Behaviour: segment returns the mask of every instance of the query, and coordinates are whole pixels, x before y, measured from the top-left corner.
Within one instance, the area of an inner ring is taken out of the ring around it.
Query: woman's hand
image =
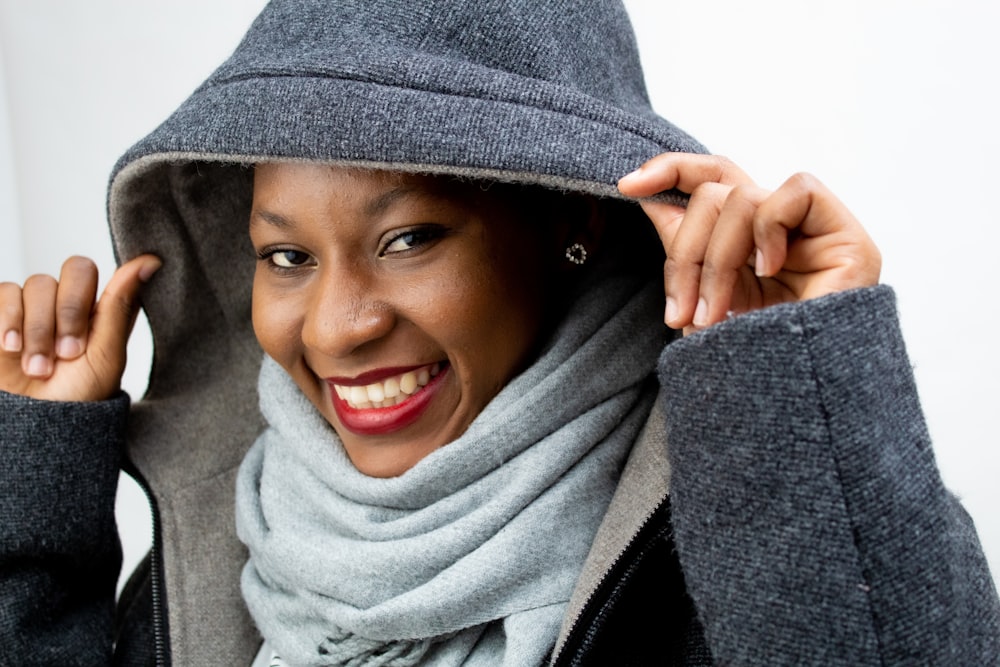
[[[628,197],[645,198],[673,188],[691,195],[687,209],[648,198],[640,202],[656,229],[665,249],[666,324],[674,328],[684,328],[686,333],[718,322],[731,313],[744,312],[783,302],[808,299],[851,288],[878,284],[881,262],[880,253],[858,221],[828,189],[812,176],[797,173],[773,193],[757,187],[744,172],[724,157],[665,152],[618,181],[619,190]]]
[[[113,275],[99,301],[95,302],[98,280],[97,268],[90,259],[73,256],[63,264],[59,280],[47,275],[32,276],[21,286],[14,283],[0,283],[0,390],[40,399],[70,401],[104,400],[118,391],[125,364],[126,344],[137,314],[139,289],[160,267],[161,261],[153,255],[142,255],[121,266]]]

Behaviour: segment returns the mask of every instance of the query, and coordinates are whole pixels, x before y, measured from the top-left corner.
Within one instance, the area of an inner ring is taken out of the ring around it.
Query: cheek
[[[296,301],[285,294],[278,292],[255,279],[253,291],[252,308],[252,321],[255,335],[263,350],[287,370],[294,365],[296,359],[301,353],[301,316],[297,314]]]
[[[539,336],[545,307],[552,297],[554,266],[540,238],[529,232],[511,239],[507,237],[495,245],[506,250],[492,259],[491,292],[492,307],[503,311],[505,320],[509,322],[513,334],[517,334],[522,346],[529,346],[535,341],[524,341],[525,337]]]
[[[489,400],[513,377],[530,364],[542,336],[542,318],[544,281],[540,279],[541,270],[531,257],[491,256],[470,266],[464,271],[462,280],[450,281],[451,296],[447,307],[443,303],[436,310],[440,315],[441,326],[449,331],[451,351],[464,371],[463,383],[482,400]]]

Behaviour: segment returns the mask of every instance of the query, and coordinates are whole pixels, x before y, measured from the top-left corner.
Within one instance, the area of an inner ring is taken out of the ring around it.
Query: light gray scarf
[[[660,320],[662,296],[656,285],[642,285],[635,278],[613,277],[592,286],[572,308],[537,361],[502,390],[460,438],[434,452],[398,478],[369,478],[353,468],[333,430],[277,364],[266,358],[260,376],[261,409],[270,426],[248,452],[237,482],[237,527],[251,554],[242,577],[244,598],[261,632],[278,655],[291,665],[538,665],[554,644],[569,596],[618,480],[622,464],[656,397],[651,372],[664,343],[665,329]]]

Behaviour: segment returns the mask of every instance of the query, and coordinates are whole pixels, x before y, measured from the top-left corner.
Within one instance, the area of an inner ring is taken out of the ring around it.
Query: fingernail
[[[623,183],[627,185],[629,181],[639,177],[639,176],[643,170],[644,165],[639,167],[631,172],[620,178],[618,182],[619,188]]]
[[[755,253],[754,268],[756,276],[761,277],[765,277],[764,268],[763,255],[760,249],[758,248]]]
[[[162,261],[157,258],[156,259],[152,259],[142,265],[139,270],[138,275],[139,279],[144,283],[149,281],[154,274],[162,267]]]
[[[40,377],[47,377],[51,372],[51,361],[45,356],[37,353],[29,358],[27,369],[27,373],[29,376]]]
[[[666,299],[665,317],[665,321],[668,325],[672,322],[675,321],[678,316],[679,310],[675,299],[668,296]]]
[[[20,333],[15,330],[8,330],[4,336],[3,343],[4,350],[8,352],[20,352],[22,344]]]
[[[708,323],[708,308],[706,300],[703,298],[699,298],[693,319],[693,325],[700,327],[705,327]]]
[[[66,359],[73,359],[77,357],[82,353],[83,349],[82,341],[72,336],[63,336],[57,343],[57,356]]]

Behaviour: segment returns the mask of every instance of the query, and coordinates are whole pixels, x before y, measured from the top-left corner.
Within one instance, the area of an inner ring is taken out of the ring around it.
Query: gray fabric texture
[[[912,375],[895,317],[893,293],[883,286],[828,296],[808,303],[777,306],[721,324],[667,346],[660,365],[671,466],[671,493],[677,549],[717,664],[760,665],[1000,665],[1000,623],[995,592],[971,526],[956,500],[946,492],[937,474]]]
[[[125,155],[114,172],[141,157],[154,154],[194,153],[258,161],[262,156],[393,165],[395,169],[474,174],[505,180],[528,180],[617,196],[616,179],[663,150],[703,152],[703,146],[650,109],[629,20],[621,3],[613,0],[555,0],[541,4],[530,0],[404,3],[396,0],[342,0],[336,3],[315,1],[269,3],[235,53],[159,129]]]
[[[503,389],[460,438],[426,457],[400,477],[385,479],[366,477],[354,468],[329,425],[277,364],[266,358],[260,380],[261,409],[270,426],[246,456],[236,494],[238,531],[252,554],[243,575],[243,593],[260,630],[282,658],[295,665],[347,664],[357,660],[389,665],[462,665],[468,661],[517,666],[539,664],[551,651],[572,590],[631,446],[647,417],[656,391],[650,372],[663,346],[663,328],[657,315],[662,297],[660,286],[625,276],[601,278],[577,301],[538,360]],[[505,624],[523,627],[490,643],[477,642],[485,624],[510,618]],[[558,539],[551,539],[551,526],[559,524]],[[392,660],[382,660],[391,649],[397,654]]]
[[[120,395],[111,400],[86,405],[32,400],[0,391],[0,534],[0,665],[110,665],[113,634],[113,599],[121,554],[113,513],[128,396]]]

